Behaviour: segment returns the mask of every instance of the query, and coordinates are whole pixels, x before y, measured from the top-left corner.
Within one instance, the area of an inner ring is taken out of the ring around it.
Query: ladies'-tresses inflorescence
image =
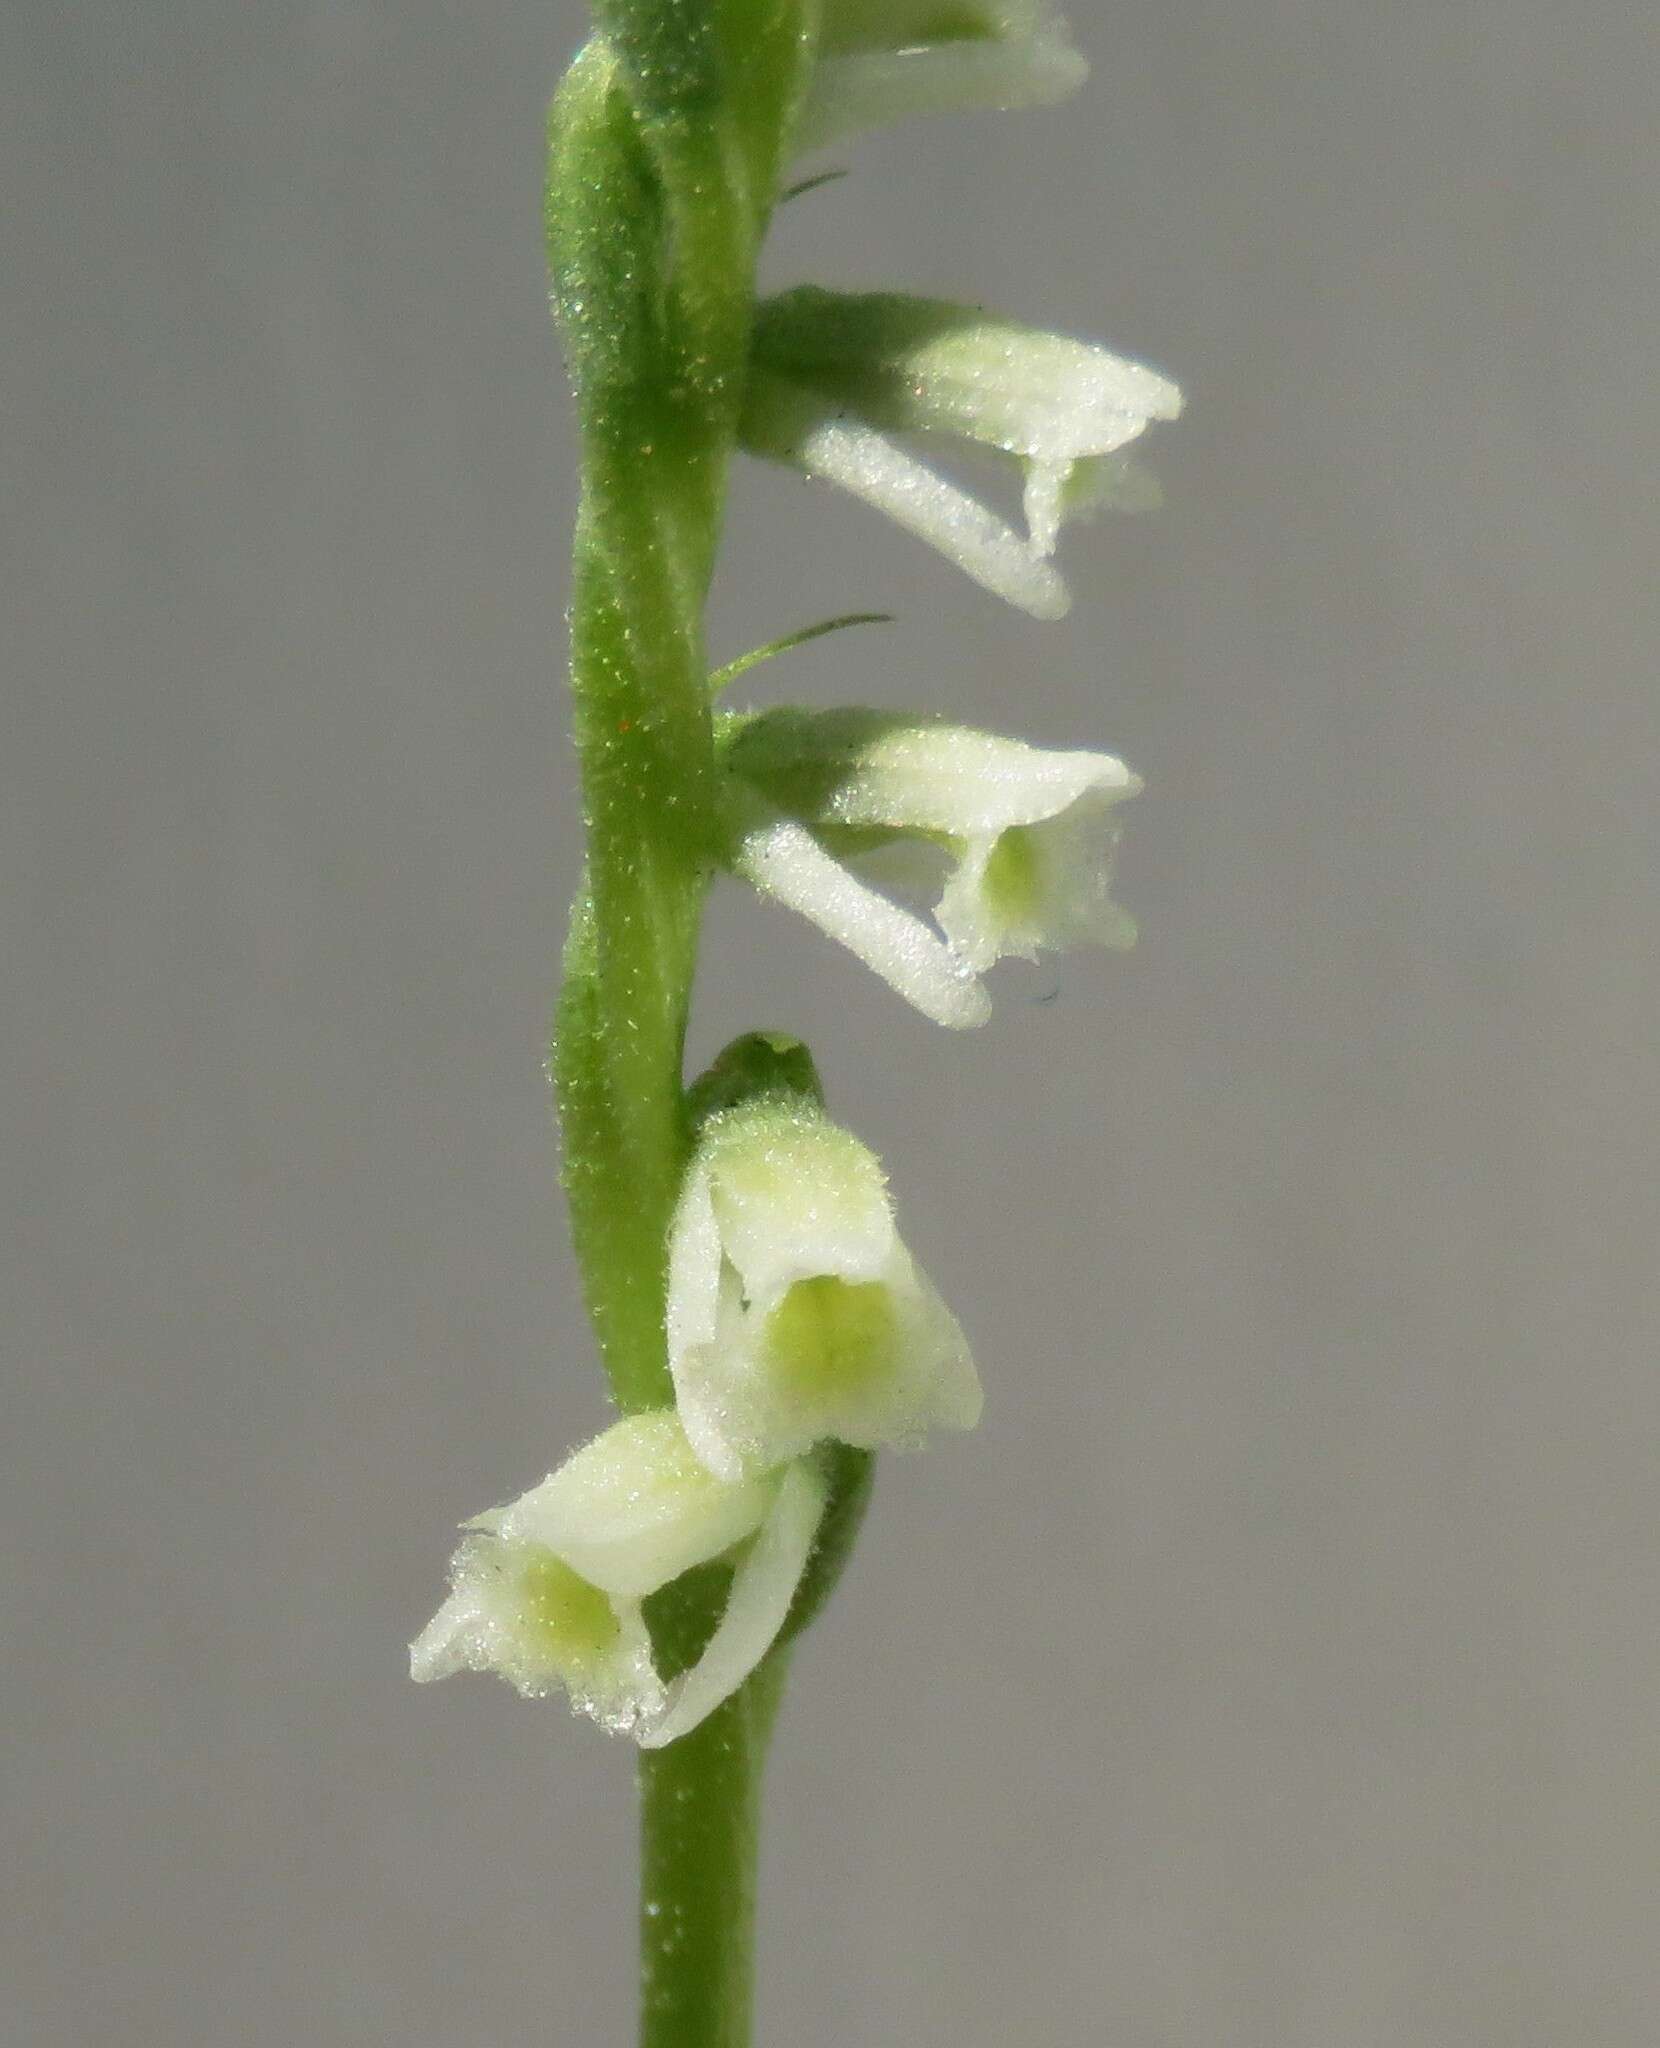
[[[1108,890],[1120,805],[1140,781],[1108,754],[1046,751],[939,720],[860,711],[712,714],[702,623],[728,459],[739,447],[839,485],[938,548],[983,586],[1039,617],[1059,617],[1069,598],[1052,560],[1064,520],[1106,504],[1136,509],[1155,491],[1124,450],[1181,404],[1168,379],[1102,348],[930,297],[798,287],[757,304],[754,259],[791,157],[912,113],[1045,105],[1075,90],[1088,68],[1043,0],[599,0],[599,25],[555,105],[549,215],[555,290],[582,417],[584,488],[572,606],[572,664],[589,831],[588,876],[573,919],[555,1061],[576,1245],[621,1419],[521,1497],[465,1526],[447,1600],[411,1649],[416,1678],[491,1670],[532,1698],[560,1691],[605,1726],[662,1750],[730,1702],[709,1743],[764,1745],[764,1718],[745,1724],[750,1677],[818,1610],[856,1528],[872,1451],[977,1422],[981,1387],[961,1329],[904,1247],[874,1154],[833,1122],[778,1040],[685,1088],[682,1058],[703,891],[721,864],[813,919],[942,1025],[976,1025],[990,1009],[980,974],[1003,956],[1134,937]],[[1009,520],[934,466],[940,449],[989,459],[1022,496],[1023,525]],[[647,1976],[695,2005],[722,1973],[690,1959],[683,1984],[667,1937]],[[882,890],[927,889],[933,927]],[[659,1618],[683,1595],[698,1624],[689,1635]],[[674,1757],[651,1759],[644,1782],[670,1786]]]
[[[782,709],[725,721],[720,748],[732,821],[733,869],[797,910],[847,946],[925,1015],[950,1026],[977,1025],[990,1011],[978,974],[1001,958],[1084,944],[1124,947],[1135,941],[1135,923],[1110,897],[1111,858],[1119,833],[1117,806],[1140,789],[1140,779],[1113,756],[1082,751],[1049,751],[951,724],[856,708],[822,712]],[[869,884],[874,879],[938,890],[934,913],[942,938]]]

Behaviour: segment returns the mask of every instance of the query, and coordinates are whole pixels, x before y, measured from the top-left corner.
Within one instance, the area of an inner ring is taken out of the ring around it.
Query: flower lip
[[[465,1671],[496,1673],[529,1699],[566,1691],[573,1706],[615,1732],[631,1732],[663,1708],[663,1690],[652,1662],[649,1639],[638,1601],[614,1601],[542,1545],[508,1542],[492,1532],[476,1531],[465,1538],[453,1559],[451,1593],[410,1649],[411,1677],[422,1683]]]

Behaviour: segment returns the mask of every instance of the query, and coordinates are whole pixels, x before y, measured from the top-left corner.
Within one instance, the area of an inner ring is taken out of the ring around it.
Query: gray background
[[[1104,335],[1180,376],[1190,415],[1148,444],[1169,508],[1073,535],[1074,616],[1046,629],[1004,611],[870,515],[757,469],[739,475],[712,639],[720,656],[833,610],[890,606],[899,628],[829,641],[759,679],[758,691],[943,707],[1052,742],[1111,745],[1148,776],[1121,864],[1141,950],[1003,972],[992,1026],[949,1040],[784,915],[723,893],[714,911],[694,1051],[759,1021],[811,1033],[840,1111],[885,1151],[913,1242],[974,1332],[991,1400],[982,1433],[889,1468],[851,1580],[805,1652],[777,1751],[767,1846],[762,2042],[1233,2048],[1638,2048],[1660,2033],[1656,1441],[1654,475],[1656,22],[1646,3],[1124,2],[1077,23],[1097,78],[1065,112],[912,127],[845,154],[857,174],[786,211],[769,274],[944,289]],[[629,1757],[589,1729],[479,1682],[411,1689],[403,1646],[440,1594],[451,1522],[529,1481],[604,1415],[563,1234],[540,1064],[560,919],[578,854],[559,660],[572,459],[536,232],[542,105],[579,26],[574,4],[9,0],[0,19],[6,202],[6,1247],[5,1647],[9,2044],[621,2043],[631,2030]]]

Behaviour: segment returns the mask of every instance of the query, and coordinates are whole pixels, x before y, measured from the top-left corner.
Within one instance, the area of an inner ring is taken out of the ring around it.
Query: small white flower
[[[915,114],[974,109],[1005,110],[1056,103],[1081,87],[1089,67],[1042,0],[952,0],[826,0],[817,64],[795,141],[802,151]]]
[[[1169,379],[1092,344],[1033,330],[971,308],[899,294],[847,294],[802,287],[769,300],[759,310],[743,432],[749,449],[839,485],[936,547],[985,588],[1039,617],[1059,617],[1070,599],[1050,562],[1064,516],[1111,495],[1110,474],[1098,466],[1157,421],[1177,417],[1181,395]],[[1026,535],[899,445],[895,434],[956,437],[1016,461],[1023,475]]]
[[[669,1354],[678,1407],[692,1445],[713,1471],[730,1480],[790,1458],[831,1437],[862,1448],[916,1444],[933,1426],[971,1428],[979,1418],[982,1393],[963,1332],[899,1239],[879,1163],[870,1151],[805,1098],[773,1093],[717,1115],[705,1125],[671,1226],[668,1301]]]
[[[977,974],[1007,955],[1033,959],[1039,949],[1093,943],[1120,948],[1134,943],[1135,925],[1110,898],[1111,858],[1119,834],[1116,807],[1143,787],[1139,778],[1114,756],[1084,751],[1051,751],[945,723],[920,723],[883,712],[849,709],[820,713],[783,709],[736,722],[722,755],[727,769],[815,838],[823,857],[870,866],[900,851],[932,857],[946,878],[934,914],[957,960]]]
[[[450,1595],[411,1649],[411,1676],[425,1682],[462,1670],[495,1671],[529,1698],[567,1691],[573,1706],[611,1729],[656,1747],[685,1733],[743,1682],[779,1633],[811,1549],[826,1496],[823,1481],[810,1466],[724,1481],[695,1454],[674,1411],[664,1410],[623,1419],[572,1455],[554,1474],[518,1499],[473,1520],[454,1559]],[[725,1616],[697,1666],[666,1688],[657,1675],[642,1609],[644,1598],[690,1569],[743,1545]]]

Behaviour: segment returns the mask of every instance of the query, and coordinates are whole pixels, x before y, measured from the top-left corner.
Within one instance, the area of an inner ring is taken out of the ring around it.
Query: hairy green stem
[[[641,1887],[641,2048],[748,2048],[751,2034],[760,1790],[766,1754],[788,1664],[788,1651],[775,1650],[745,1685],[690,1734],[662,1751],[642,1753],[639,1770],[642,1828]],[[660,1600],[653,1620],[659,1644],[675,1663],[695,1655],[701,1633],[701,1594],[695,1585]]]
[[[628,1413],[671,1401],[664,1330],[666,1242],[691,1135],[682,1061],[703,897],[718,848],[714,750],[703,620],[743,391],[753,307],[755,261],[812,51],[813,0],[596,0],[597,32],[568,73],[552,112],[547,218],[552,279],[579,407],[583,469],[571,611],[571,670],[588,842],[585,882],[572,916],[553,1058],[573,1233],[587,1300],[616,1401]],[[643,2048],[746,2048],[749,2025],[758,1775],[787,1660],[781,1649],[693,1734],[642,1760]],[[664,1674],[687,1663],[718,1617],[724,1590],[718,1574],[690,1574],[649,1617]]]

